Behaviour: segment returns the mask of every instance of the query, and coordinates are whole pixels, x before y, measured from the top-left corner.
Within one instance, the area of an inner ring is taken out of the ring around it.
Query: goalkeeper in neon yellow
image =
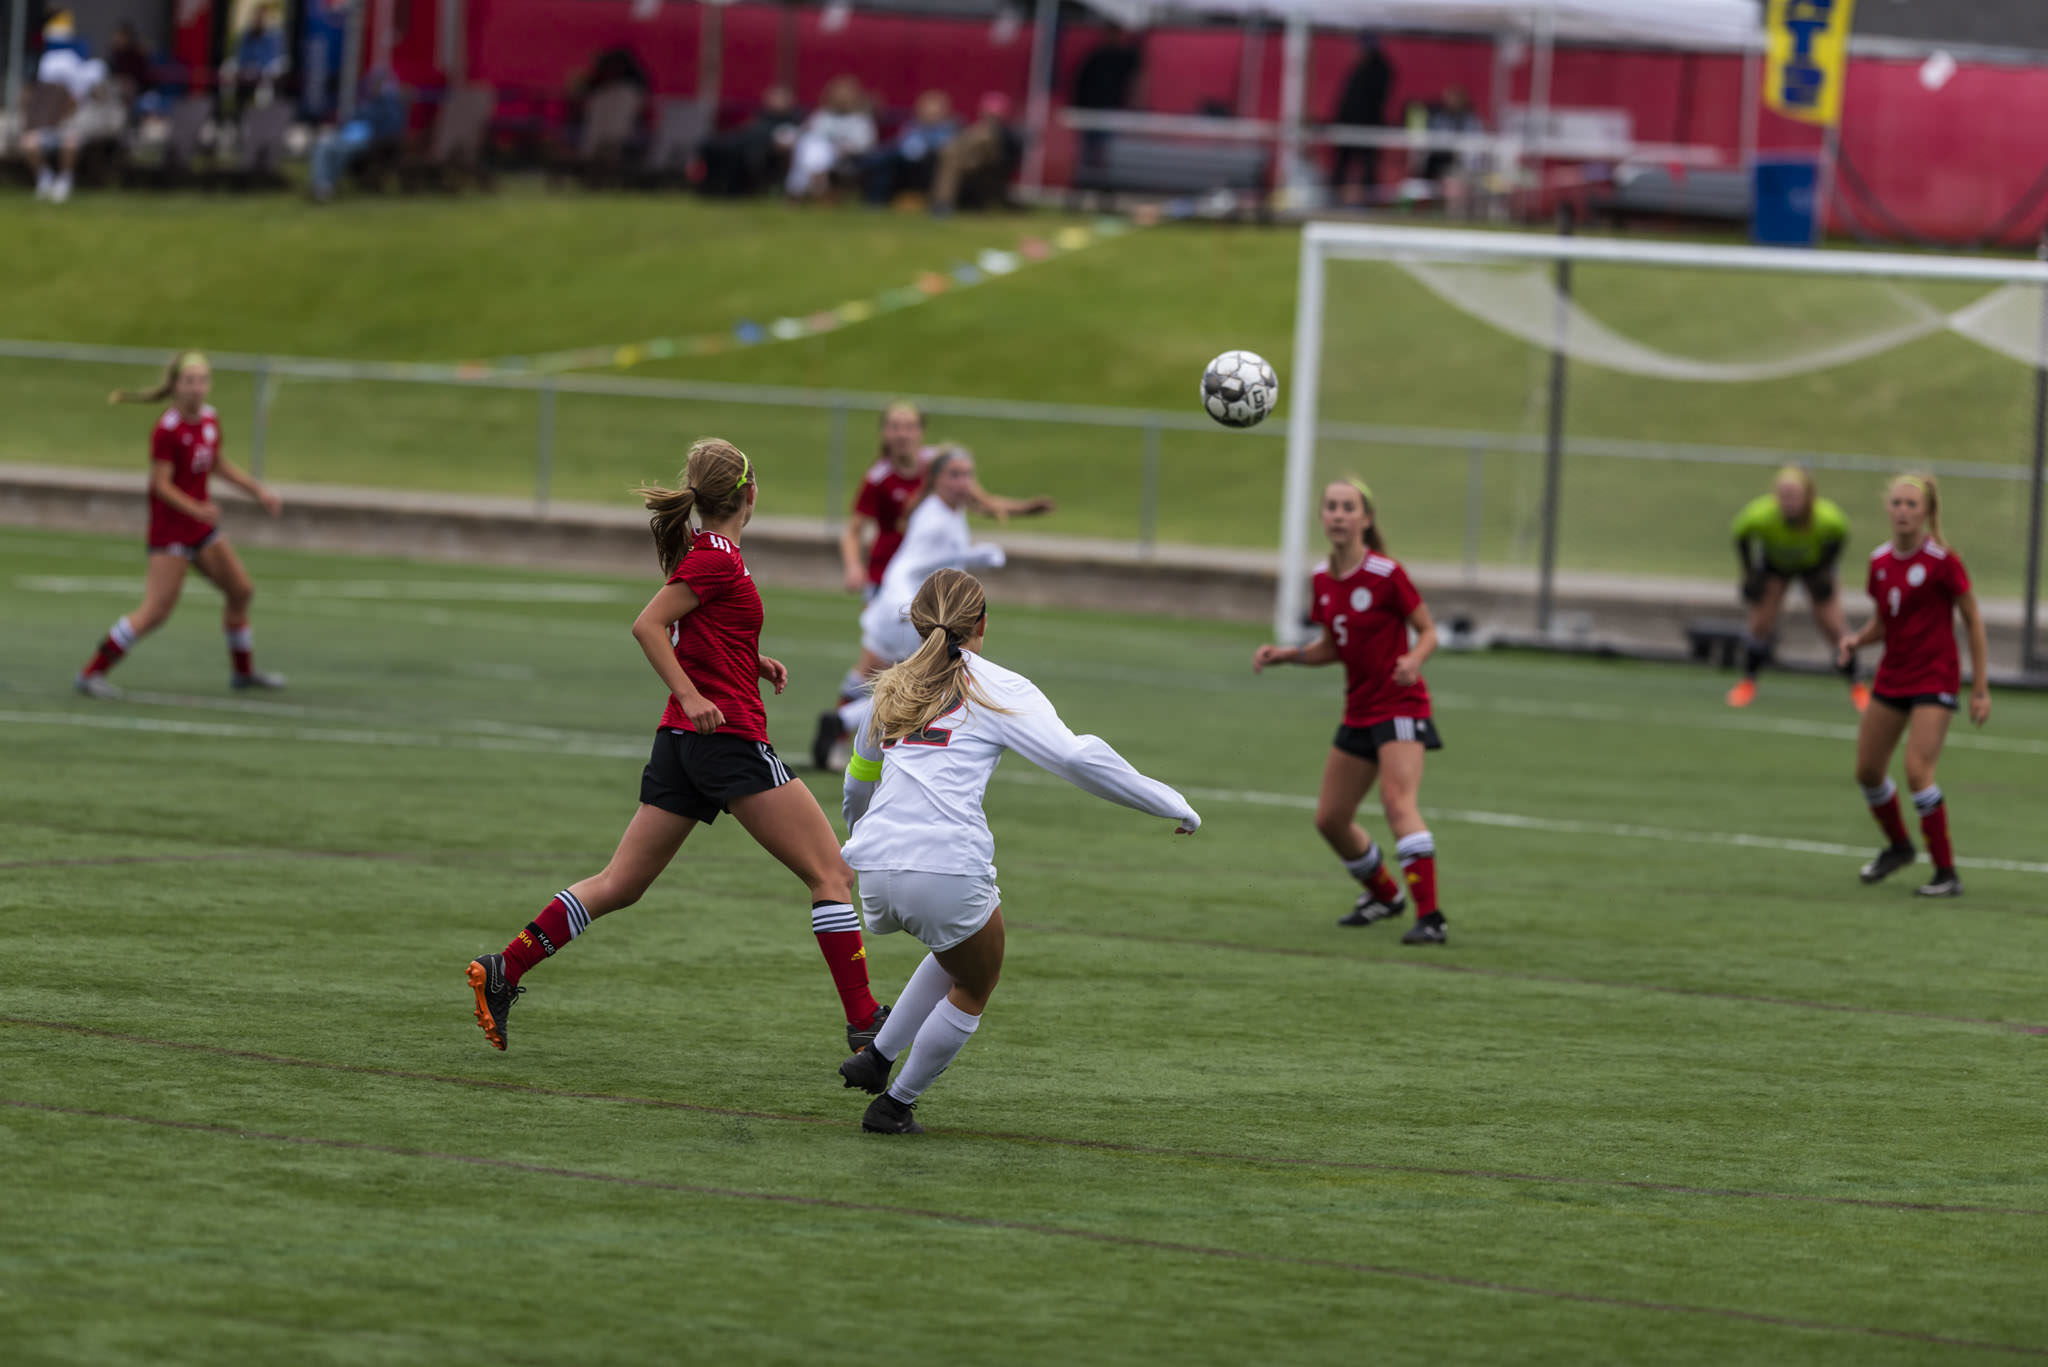
[[[1743,678],[1727,693],[1728,704],[1746,708],[1756,697],[1758,672],[1771,655],[1778,616],[1791,582],[1796,578],[1805,586],[1815,622],[1825,640],[1839,643],[1847,627],[1837,592],[1835,567],[1850,532],[1846,518],[1837,504],[1818,495],[1811,473],[1797,466],[1779,470],[1771,493],[1755,498],[1736,515],[1731,530],[1743,574],[1741,592],[1748,609]],[[1869,690],[1857,680],[1854,658],[1840,666],[1858,712],[1868,705]]]

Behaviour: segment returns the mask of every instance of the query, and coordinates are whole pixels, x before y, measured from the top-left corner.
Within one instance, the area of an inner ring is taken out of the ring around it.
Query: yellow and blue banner
[[[1769,0],[1766,24],[1767,48],[1765,99],[1768,107],[1784,116],[1829,128],[1839,124],[1854,0]]]

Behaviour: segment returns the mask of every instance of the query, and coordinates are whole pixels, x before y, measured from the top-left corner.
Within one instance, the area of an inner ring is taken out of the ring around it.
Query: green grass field
[[[931,222],[918,216],[614,195],[549,196],[515,184],[493,199],[353,201],[319,212],[292,198],[86,196],[61,209],[0,198],[0,236],[20,246],[0,260],[0,335],[38,339],[442,362],[727,330],[737,321],[824,309],[1076,221],[1053,214]],[[1209,355],[1239,345],[1268,355],[1289,384],[1297,239],[1292,230],[1182,223],[1130,234],[1002,279],[815,338],[638,367],[630,375],[1192,411],[1196,375]],[[1945,459],[2018,465],[2028,454],[2031,381],[2023,368],[1946,334],[1854,366],[1767,384],[1686,386],[1575,367],[1568,406],[1568,435],[1865,454],[1904,466]],[[1543,355],[1450,309],[1391,267],[1333,267],[1324,413],[1343,420],[1541,436],[1546,373]],[[280,480],[523,495],[534,488],[537,409],[532,395],[390,384],[293,381],[282,383],[268,422],[267,473]],[[567,395],[555,415],[554,497],[605,501],[638,481],[670,475],[688,438],[711,430],[737,438],[763,458],[780,510],[824,514],[833,507],[826,412]],[[1726,574],[1726,521],[1768,481],[1765,468],[1641,463],[1579,453],[1568,463],[1560,553],[1566,567],[1645,573]],[[1694,356],[1726,356],[1834,336],[1871,313],[1876,285],[1582,269],[1577,292],[1593,313],[1632,337]],[[931,433],[975,446],[990,486],[1057,494],[1064,504],[1054,531],[1129,539],[1139,532],[1142,437],[1131,430],[946,419]],[[1269,546],[1277,537],[1281,443],[1222,431],[1165,434],[1158,534],[1167,541]],[[142,461],[137,418],[105,411],[104,392],[149,377],[117,368],[0,360],[0,457],[132,469]],[[1466,553],[1471,489],[1466,451],[1327,441],[1319,454],[1326,474],[1356,469],[1372,479],[1408,558],[1453,561]],[[1956,480],[1948,489],[1952,533],[1986,594],[2018,594],[2026,520],[2018,484]],[[1540,457],[1484,455],[1474,551],[1489,564],[1531,564],[1539,535]],[[1826,476],[1866,542],[1880,539],[1879,476]],[[223,375],[219,395],[232,451],[246,449],[252,390],[247,376]],[[848,430],[854,474],[870,441],[871,415],[853,413]],[[1926,299],[1953,308],[1974,293],[1929,288]]]
[[[1439,844],[1453,943],[1438,953],[1332,925],[1351,893],[1307,821],[1340,685],[1330,673],[1249,674],[1250,632],[1229,625],[1008,611],[996,580],[989,653],[1037,678],[1072,721],[1193,795],[1207,823],[1189,840],[1009,763],[989,793],[1013,948],[985,1027],[920,1108],[930,1135],[903,1142],[859,1134],[860,1098],[838,1087],[839,1021],[794,882],[725,822],[696,836],[655,891],[532,975],[508,1055],[490,1052],[471,1023],[461,967],[602,861],[629,813],[659,691],[625,632],[646,583],[254,551],[259,659],[293,677],[279,697],[230,695],[210,590],[195,582],[179,615],[119,670],[132,702],[94,705],[68,692],[70,674],[140,583],[134,540],[12,531],[0,540],[0,863],[10,952],[0,982],[0,1338],[8,1363],[811,1362],[852,1353],[908,1362],[1945,1363],[2048,1353],[2048,1183],[2037,1162],[2048,940],[2041,841],[2048,702],[2001,693],[1990,728],[1958,733],[1942,766],[1969,895],[1935,907],[1854,878],[1875,833],[1849,780],[1851,714],[1830,682],[1775,676],[1756,710],[1729,715],[1710,672],[1497,655],[1440,657],[1429,670],[1446,739],[1422,793]],[[764,644],[796,677],[770,723],[790,751],[846,662],[854,615],[845,599],[775,592]],[[899,935],[872,942],[876,986],[892,996],[917,954]]]

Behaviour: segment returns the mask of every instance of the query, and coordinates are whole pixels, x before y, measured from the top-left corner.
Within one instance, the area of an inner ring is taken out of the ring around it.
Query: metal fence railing
[[[895,395],[583,373],[537,373],[463,366],[212,352],[217,403],[227,418],[230,454],[264,479],[522,496],[541,514],[560,500],[616,501],[631,484],[670,476],[683,437],[726,430],[765,454],[776,513],[799,512],[838,527],[871,455],[869,423]],[[1421,562],[1534,570],[1547,535],[1557,547],[1560,567],[1648,576],[1732,574],[1724,528],[1735,507],[1768,485],[1761,473],[1796,461],[1843,488],[1867,478],[1874,511],[1878,477],[1896,471],[1899,461],[1868,454],[1567,437],[1563,497],[1553,511],[1543,498],[1544,433],[1326,421],[1316,431],[1319,470],[1368,472],[1386,501],[1399,554]],[[1246,433],[1218,428],[1191,403],[1182,412],[982,399],[916,397],[939,437],[977,450],[991,488],[1059,497],[1061,533],[1100,538],[1146,556],[1162,544],[1274,548],[1287,422],[1278,417]],[[22,419],[0,429],[0,458],[110,466],[137,460],[133,426],[107,422],[102,402],[108,387],[135,387],[165,363],[169,350],[0,339],[0,402]],[[1948,460],[1931,465],[1949,484],[1945,498],[1973,509],[1972,570],[1989,597],[2018,594],[2025,467]],[[1698,511],[1683,528],[1619,505],[1649,487]],[[1857,504],[1858,538],[1874,544],[1882,532]]]

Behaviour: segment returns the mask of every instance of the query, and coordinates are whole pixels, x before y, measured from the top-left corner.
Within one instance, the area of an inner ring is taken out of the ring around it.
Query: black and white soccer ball
[[[1274,369],[1257,354],[1244,350],[1232,350],[1219,355],[1206,366],[1201,383],[1201,399],[1204,410],[1215,421],[1232,428],[1247,428],[1257,425],[1269,415],[1277,403],[1278,384]]]

